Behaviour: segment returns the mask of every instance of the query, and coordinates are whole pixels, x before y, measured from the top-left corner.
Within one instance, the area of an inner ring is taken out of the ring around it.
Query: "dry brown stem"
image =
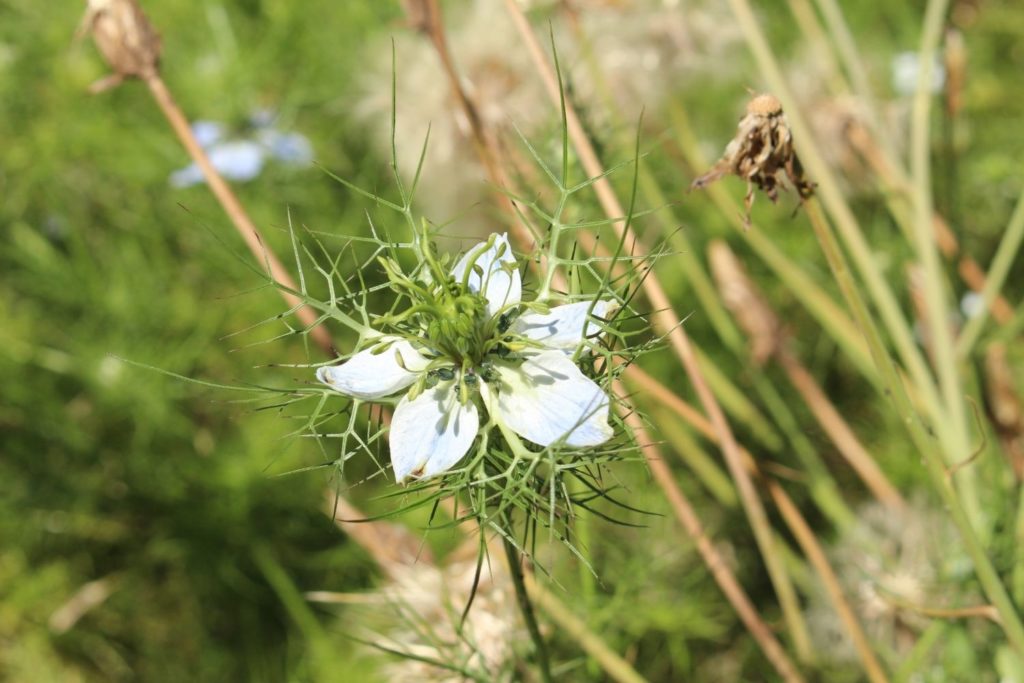
[[[319,324],[318,316],[314,310],[305,306],[298,297],[285,290],[299,291],[299,287],[270,248],[231,189],[214,167],[195,137],[188,122],[159,73],[160,38],[135,0],[89,0],[80,31],[90,31],[99,49],[115,73],[101,82],[102,88],[93,87],[94,92],[120,83],[123,79],[132,77],[144,80],[155,100],[182,144],[200,169],[216,198],[250,250],[274,281],[282,287],[281,296],[299,319],[312,339],[330,359],[338,355],[326,329]]]
[[[712,270],[726,305],[751,340],[753,360],[760,364],[772,357],[776,360],[841,454],[879,501],[887,506],[897,509],[905,506],[905,501],[888,479],[810,372],[800,361],[790,348],[790,338],[775,312],[747,274],[736,256],[723,241],[715,240],[709,246],[709,258]]]
[[[800,513],[797,507],[778,483],[767,479],[766,485],[779,510],[804,553],[815,569],[823,583],[838,614],[854,644],[868,679],[874,683],[884,683],[888,678],[874,654],[872,647],[861,625],[843,592],[841,585],[813,531]]]
[[[649,468],[656,481],[665,493],[667,501],[677,519],[693,540],[697,550],[712,576],[746,627],[783,679],[790,682],[804,680],[758,612],[728,566],[725,560],[707,535],[692,505],[677,484],[670,468],[663,458],[657,446],[648,435],[642,420],[636,412],[627,412],[623,417],[639,444]]]

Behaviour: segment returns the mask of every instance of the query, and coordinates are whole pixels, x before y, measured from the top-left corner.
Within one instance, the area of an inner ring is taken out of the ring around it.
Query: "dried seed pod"
[[[91,33],[95,43],[114,73],[93,85],[91,89],[95,92],[115,86],[126,78],[135,77],[145,79],[157,75],[161,45],[159,34],[150,23],[136,0],[87,0],[87,8],[79,31]]]
[[[703,188],[725,175],[736,175],[747,181],[748,189],[745,197],[746,221],[749,226],[755,186],[766,194],[773,203],[778,200],[778,187],[786,187],[783,174],[803,200],[812,196],[815,184],[804,178],[803,169],[793,146],[791,133],[779,99],[769,94],[761,94],[753,98],[747,105],[747,112],[738,125],[738,133],[728,145],[721,159],[707,172],[692,183],[691,189]]]

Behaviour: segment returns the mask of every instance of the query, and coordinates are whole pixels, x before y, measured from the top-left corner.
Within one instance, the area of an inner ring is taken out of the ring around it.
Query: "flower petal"
[[[488,313],[493,316],[504,306],[517,303],[521,300],[522,290],[521,277],[515,266],[515,258],[506,235],[496,235],[492,246],[488,249],[486,241],[476,246],[463,255],[453,268],[452,275],[459,281],[465,280],[472,291],[482,294],[488,303]],[[510,268],[502,264],[513,264]]]
[[[586,301],[553,307],[548,314],[534,313],[526,313],[513,322],[510,331],[538,342],[549,348],[574,352],[585,337],[591,337],[600,333],[600,325],[592,319],[588,320],[588,311],[592,318],[607,319],[618,305],[615,301],[599,300],[595,302]]]
[[[547,351],[528,358],[519,367],[501,363],[493,364],[499,380],[482,384],[482,394],[489,411],[519,435],[536,444],[547,446],[564,438],[564,444],[574,447],[596,446],[610,439],[614,431],[608,423],[609,402],[606,395],[596,383],[584,376],[572,361],[561,351]]]
[[[447,471],[467,453],[476,437],[479,427],[479,415],[475,403],[460,404],[458,390],[453,382],[445,382],[425,391],[411,401],[406,397],[401,400],[393,415],[389,438],[394,475],[399,484],[408,477],[427,478]]]
[[[383,337],[380,342],[393,342],[388,348],[378,353],[374,353],[381,344],[377,344],[356,354],[343,364],[336,366],[322,367],[317,370],[318,379],[339,392],[361,399],[376,399],[390,395],[412,384],[428,362],[409,342],[392,337]],[[397,354],[402,357],[402,366],[397,359]]]

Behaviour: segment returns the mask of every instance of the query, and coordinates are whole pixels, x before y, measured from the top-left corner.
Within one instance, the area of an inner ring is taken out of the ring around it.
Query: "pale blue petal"
[[[222,123],[205,120],[198,120],[193,123],[191,127],[194,135],[199,145],[205,149],[211,146],[222,139],[224,132],[224,127]]]
[[[204,179],[202,172],[197,165],[193,163],[186,167],[173,172],[169,179],[171,186],[177,188],[183,188],[202,183]]]
[[[259,142],[265,146],[272,157],[287,164],[297,166],[309,166],[313,160],[313,149],[309,140],[304,136],[298,133],[283,133],[274,129],[261,130],[258,136]]]
[[[254,142],[246,140],[221,142],[208,149],[208,155],[213,166],[226,178],[233,181],[242,182],[248,181],[258,176],[263,168],[265,155],[263,147]]]

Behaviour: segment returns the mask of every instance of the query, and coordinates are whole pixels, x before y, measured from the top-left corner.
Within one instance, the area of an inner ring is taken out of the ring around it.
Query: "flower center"
[[[450,289],[445,288],[432,306],[426,321],[426,336],[429,345],[448,358],[457,366],[463,367],[481,362],[486,351],[485,346],[490,321],[486,307],[486,302],[481,296],[469,291],[462,291],[460,286],[456,285]]]

